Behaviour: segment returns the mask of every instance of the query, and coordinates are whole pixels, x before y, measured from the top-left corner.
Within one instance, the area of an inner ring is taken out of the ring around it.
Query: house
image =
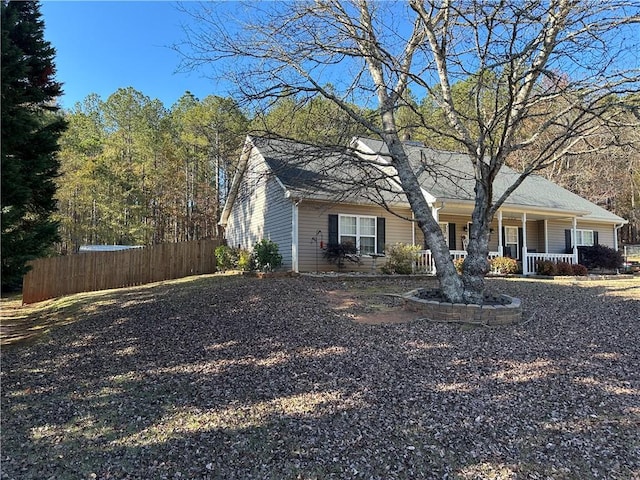
[[[412,212],[388,162],[384,142],[362,138],[355,139],[350,149],[328,151],[320,147],[283,140],[247,137],[236,175],[220,221],[229,245],[250,249],[263,237],[278,243],[285,269],[297,272],[328,271],[336,268],[323,258],[323,248],[328,244],[352,242],[358,246],[361,264],[348,265],[349,269],[368,271],[382,266],[385,246],[397,243],[422,244],[422,233],[412,220]],[[617,249],[617,230],[627,221],[538,175],[530,175],[511,195],[498,211],[491,228],[490,256],[509,256],[522,262],[523,274],[535,273],[537,260],[577,262],[577,246],[599,244]],[[473,203],[474,180],[471,164],[466,154],[429,149],[414,142],[407,142],[406,148],[434,217],[439,222],[453,258],[464,257]],[[494,183],[494,195],[500,195],[518,177],[516,172],[504,166]],[[435,267],[426,247],[422,252],[419,268],[432,273]]]

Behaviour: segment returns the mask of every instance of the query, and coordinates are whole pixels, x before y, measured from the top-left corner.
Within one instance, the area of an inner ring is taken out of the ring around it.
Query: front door
[[[518,227],[506,226],[504,227],[505,237],[504,241],[505,251],[505,256],[510,256],[511,258],[520,259],[520,253],[519,236]]]

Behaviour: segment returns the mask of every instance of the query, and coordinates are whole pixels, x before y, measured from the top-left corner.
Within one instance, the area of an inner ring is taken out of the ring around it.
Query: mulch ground
[[[3,309],[4,323],[17,341],[21,322],[29,326],[28,339],[2,347],[1,479],[411,479],[434,478],[483,479],[640,479],[640,284],[638,280],[581,282],[526,280],[488,280],[490,290],[522,298],[525,319],[519,326],[477,327],[432,323],[407,316],[395,295],[429,283],[425,279],[325,280],[304,277],[264,279],[211,276],[203,278],[62,299],[39,307]]]

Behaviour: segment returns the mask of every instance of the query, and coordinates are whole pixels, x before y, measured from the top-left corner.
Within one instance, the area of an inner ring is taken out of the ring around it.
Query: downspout
[[[302,199],[297,199],[292,202],[292,230],[291,234],[292,242],[291,250],[292,260],[291,270],[296,273],[299,273],[299,255],[298,214],[298,205],[301,203]],[[288,199],[290,196],[290,192],[287,191],[285,195]]]
[[[573,258],[573,262],[574,264],[578,264],[578,258],[577,237],[577,218],[573,216],[572,223],[572,236],[573,236],[572,240]]]
[[[614,242],[614,249],[617,251],[619,247],[618,244],[618,230],[622,228],[626,223],[627,222],[616,225],[614,223],[614,234],[613,238]]]
[[[523,239],[523,245],[521,246],[522,250],[522,263],[523,275],[529,275],[528,262],[528,258],[527,235],[527,215],[525,211],[522,214]]]
[[[544,219],[544,226],[545,246],[545,253],[549,253],[549,244],[548,225],[548,219]]]

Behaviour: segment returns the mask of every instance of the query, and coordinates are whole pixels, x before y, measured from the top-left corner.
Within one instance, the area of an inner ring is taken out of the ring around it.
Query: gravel
[[[579,282],[511,279],[488,280],[490,290],[522,299],[525,320],[518,326],[474,327],[426,322],[368,324],[352,321],[364,313],[401,308],[395,295],[430,283],[423,279],[252,278],[214,276],[81,297],[47,313],[52,329],[37,340],[2,348],[1,479],[501,479],[640,479],[640,282],[636,280]],[[65,326],[51,322],[51,317],[74,320]]]

